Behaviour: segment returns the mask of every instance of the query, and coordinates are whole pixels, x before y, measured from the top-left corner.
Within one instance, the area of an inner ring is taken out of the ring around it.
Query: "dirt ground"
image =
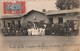
[[[9,37],[9,36],[6,37],[0,36],[0,51],[80,51],[80,36],[13,36]]]

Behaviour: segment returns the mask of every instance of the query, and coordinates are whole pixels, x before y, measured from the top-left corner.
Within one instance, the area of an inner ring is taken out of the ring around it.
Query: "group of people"
[[[52,29],[52,34],[62,36],[74,36],[78,35],[78,29],[79,31],[78,26],[78,24],[73,22],[74,21],[68,21],[62,24],[53,24]]]
[[[43,25],[44,24],[42,24],[38,22],[27,22],[29,23],[25,23],[19,24],[21,23],[16,24],[12,23],[8,24],[8,26],[4,26],[1,30],[2,30],[3,35],[8,36],[25,36],[29,35],[27,36],[36,35],[45,35],[45,29]]]
[[[37,28],[35,27],[27,30],[28,32],[29,37],[31,35],[35,35],[33,36],[38,35],[45,35],[45,29],[43,28]]]
[[[3,35],[8,36],[31,36],[35,35],[33,36],[38,35],[49,35],[62,36],[67,36],[78,35],[78,27],[77,29],[78,26],[73,23],[75,22],[70,22],[68,21],[62,24],[54,23],[51,24],[51,23],[37,22],[30,22],[23,24],[17,23],[19,24],[15,24],[13,23],[9,25],[11,26],[6,26],[2,28],[2,31]]]

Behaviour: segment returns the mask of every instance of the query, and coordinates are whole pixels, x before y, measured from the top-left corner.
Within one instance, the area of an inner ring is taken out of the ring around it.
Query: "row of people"
[[[19,35],[56,35],[59,36],[57,35],[61,36],[59,35],[63,36],[61,35],[65,36],[69,35],[78,34],[77,32],[78,32],[77,26],[76,26],[72,23],[66,22],[63,24],[51,24],[39,23],[37,22],[35,23],[30,22],[26,25],[24,24],[20,25],[22,24],[14,25],[13,25],[9,27],[4,27],[2,31],[4,35],[11,36],[12,35],[16,35],[14,36]],[[75,32],[76,32],[76,33],[75,34]]]

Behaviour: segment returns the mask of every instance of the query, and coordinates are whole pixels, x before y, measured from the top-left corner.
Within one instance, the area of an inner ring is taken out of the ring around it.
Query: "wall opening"
[[[63,23],[63,18],[58,18],[58,23]]]

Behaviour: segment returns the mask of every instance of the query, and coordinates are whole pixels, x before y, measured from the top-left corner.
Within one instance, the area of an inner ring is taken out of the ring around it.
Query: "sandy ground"
[[[80,36],[15,36],[7,37],[9,36],[6,37],[0,36],[0,51],[80,51]]]

